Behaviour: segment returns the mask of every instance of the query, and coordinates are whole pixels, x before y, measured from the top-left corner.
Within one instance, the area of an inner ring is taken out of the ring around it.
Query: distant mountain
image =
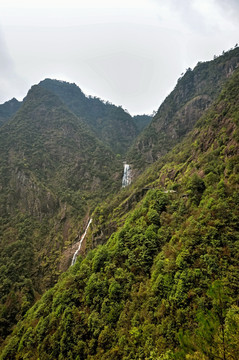
[[[85,121],[98,139],[104,142],[104,144],[109,146],[114,153],[124,155],[140,131],[130,115],[120,107],[118,107],[108,102],[104,102],[98,98],[94,97],[86,97],[79,87],[75,84],[68,83],[63,81],[49,79],[45,79],[39,83],[40,86],[45,88],[57,95],[70,110],[76,115]]]
[[[133,120],[137,128],[138,132],[138,133],[142,133],[141,132],[151,121],[153,117],[149,115],[145,115],[145,114],[143,115],[137,115],[133,116]]]
[[[239,97],[239,69],[235,69],[222,87],[221,91],[211,105],[202,97],[202,103],[207,109],[193,126],[188,119],[187,126],[192,128],[171,151],[161,157],[136,179],[132,185],[96,207],[88,236],[88,254],[77,261],[59,280],[57,284],[43,295],[18,323],[2,347],[1,360],[24,359],[38,360],[43,359],[129,360],[133,359],[192,360],[237,359],[239,352],[239,273],[238,269],[239,247]],[[2,322],[9,320],[8,315],[18,293],[12,292],[1,311]],[[194,77],[190,74],[181,96],[185,102],[186,89],[194,91]],[[7,227],[5,237],[14,237],[16,230]],[[1,274],[8,272],[14,277],[13,264],[7,270],[3,266]],[[172,102],[172,109],[167,108],[167,114],[175,114],[175,106],[180,104]],[[96,237],[101,237],[101,245],[91,249]],[[27,227],[20,229],[22,237],[26,235]],[[50,118],[43,116],[41,121],[48,123]],[[22,292],[23,308],[27,301]],[[211,88],[212,74],[207,75]],[[35,115],[43,110],[40,105]],[[3,284],[7,290],[8,279]],[[195,112],[191,113],[195,121]],[[177,99],[174,92],[172,99]],[[25,289],[29,284],[24,282]]]
[[[15,114],[20,107],[22,103],[17,100],[14,98],[0,105],[0,126],[2,125]]]
[[[188,69],[184,75],[179,79],[175,88],[162,104],[148,127],[140,134],[127,154],[128,161],[133,164],[135,169],[140,172],[168,152],[175,145],[192,129],[196,122],[217,97],[223,85],[239,65],[239,47],[227,52],[221,56],[211,61],[200,63],[192,70]]]

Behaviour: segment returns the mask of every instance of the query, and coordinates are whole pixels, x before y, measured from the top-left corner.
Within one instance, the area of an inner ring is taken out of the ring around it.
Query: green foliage
[[[97,202],[121,186],[121,180],[122,162],[102,143],[97,139],[84,122],[77,117],[63,105],[59,98],[42,87],[38,86],[33,86],[14,118],[8,121],[0,128],[0,155],[1,159],[0,172],[0,266],[1,270],[0,279],[0,317],[2,324],[0,331],[0,343],[11,331],[12,325],[22,317],[38,297],[48,288],[54,285],[60,273],[69,266],[69,256],[65,259],[65,251],[77,238],[78,229],[82,227],[82,219]]]
[[[237,125],[233,121],[239,113],[238,88],[239,71],[235,71],[216,102],[182,143],[148,169],[133,185],[97,207],[93,216],[92,237],[98,239],[102,244],[90,251],[62,276],[54,287],[49,290],[30,308],[3,345],[0,359],[98,359],[152,359],[223,360],[236,359],[238,355],[239,313],[238,309],[239,279],[238,265],[239,247],[238,219],[239,215],[239,197],[237,177],[239,143],[232,136]],[[28,236],[34,236],[37,227],[24,219],[18,228],[20,239],[26,246]],[[2,274],[11,273],[10,278],[5,279],[5,291],[9,290],[9,279],[16,274],[3,263]],[[15,304],[17,300],[15,292],[10,292],[7,304]],[[186,76],[187,81],[192,81],[194,73],[188,69]],[[6,236],[12,237],[16,230],[7,228]],[[16,253],[20,255],[21,246],[17,242]],[[1,225],[3,229],[8,223],[2,218]],[[192,89],[192,84],[187,84],[188,95]],[[29,301],[26,295],[23,304]],[[24,256],[19,259],[24,262]],[[30,282],[25,285],[30,288]]]
[[[189,196],[191,200],[195,205],[199,205],[202,195],[205,189],[205,185],[203,179],[198,176],[197,174],[193,174],[191,178],[189,179],[187,187]]]

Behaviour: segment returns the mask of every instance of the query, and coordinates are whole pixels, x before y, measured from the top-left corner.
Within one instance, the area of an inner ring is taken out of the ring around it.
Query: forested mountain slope
[[[84,122],[67,109],[58,97],[40,86],[33,86],[29,92],[21,108],[12,119],[0,128],[0,271],[0,294],[1,302],[0,309],[1,331],[0,335],[4,337],[10,330],[13,323],[22,316],[29,307],[42,292],[54,284],[60,272],[69,266],[69,258],[62,258],[66,249],[79,239],[79,231],[83,228],[84,219],[101,199],[120,188],[123,168],[121,161],[117,160],[114,154],[97,139]],[[73,247],[69,252],[69,257],[73,251]]]
[[[239,273],[238,268],[239,246],[239,187],[239,71],[237,70],[226,83],[217,100],[200,119],[194,128],[181,143],[149,168],[130,189],[123,190],[112,202],[113,208],[107,211],[107,206],[98,207],[93,216],[91,236],[105,228],[105,224],[114,221],[116,230],[104,244],[91,251],[64,274],[55,287],[48,291],[28,312],[23,320],[18,323],[12,334],[4,344],[1,359],[111,359],[153,359],[222,360],[237,359],[239,351]]]
[[[72,112],[81,118],[86,122],[97,138],[103,141],[107,145],[117,154],[123,155],[129,148],[139,132],[135,123],[130,115],[120,107],[118,107],[108,102],[104,102],[98,98],[94,97],[86,97],[79,87],[77,85],[61,81],[49,79],[42,80],[39,85],[56,94],[67,106]]]
[[[221,90],[223,84],[227,79],[239,65],[239,49],[238,47],[233,50],[228,51],[221,56],[211,61],[200,63],[192,70],[189,68],[183,76],[179,79],[175,88],[165,100],[162,104],[148,127],[139,136],[127,154],[128,161],[133,164],[135,169],[139,172],[168,152],[174,146],[181,141],[184,136],[192,129],[196,122],[215,99]]]

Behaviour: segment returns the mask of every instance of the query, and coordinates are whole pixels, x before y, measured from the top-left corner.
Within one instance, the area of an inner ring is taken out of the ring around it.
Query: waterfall
[[[131,172],[131,168],[129,164],[126,164],[124,161],[124,172],[122,182],[122,187],[125,187],[131,184],[131,177],[132,179]]]
[[[81,237],[79,245],[73,256],[71,264],[71,266],[75,264],[77,257],[78,254],[81,248],[82,243],[86,235],[90,224],[91,224],[92,220],[92,219],[91,217],[88,223],[84,233]]]

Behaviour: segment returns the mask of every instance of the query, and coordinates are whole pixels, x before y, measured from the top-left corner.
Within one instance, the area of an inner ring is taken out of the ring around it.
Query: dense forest
[[[137,130],[139,134],[131,148],[128,143],[127,161],[132,165],[134,180],[130,186],[121,189],[122,167],[121,155],[109,144],[105,146],[92,129],[92,123],[75,112],[57,92],[40,85],[33,87],[16,114],[1,127],[1,155],[4,160],[1,169],[1,300],[0,314],[2,343],[0,359],[64,360],[99,359],[195,360],[238,359],[239,349],[239,222],[239,53],[237,48],[210,62],[198,64],[194,70],[188,70],[178,82],[174,90],[160,107],[153,120],[142,118]],[[92,219],[84,247],[74,266],[69,267],[71,257],[66,254],[79,239],[79,223],[82,234],[90,215]],[[158,130],[164,132],[160,138]]]

